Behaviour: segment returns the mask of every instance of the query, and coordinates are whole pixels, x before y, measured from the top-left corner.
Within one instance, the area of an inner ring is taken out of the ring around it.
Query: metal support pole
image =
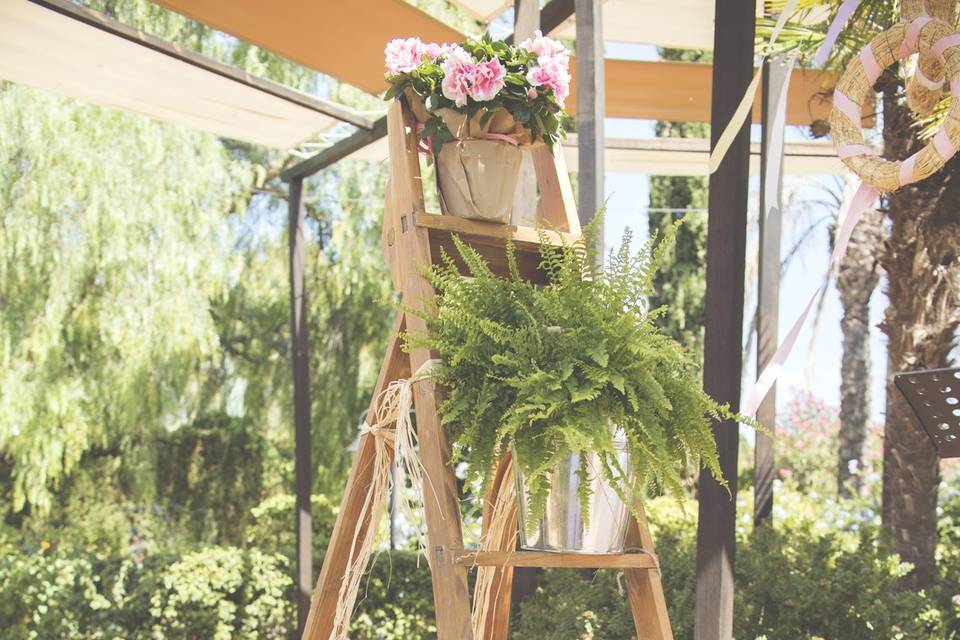
[[[739,408],[742,367],[742,341],[750,139],[749,123],[745,122],[716,172],[710,176],[706,272],[704,367],[704,389],[718,401]],[[731,421],[714,424],[714,436],[718,445],[721,469],[729,485],[729,491],[717,482],[708,471],[701,471],[699,485],[695,640],[731,640],[733,631],[734,565],[738,446],[738,423]],[[752,78],[756,2],[752,0],[716,0],[714,57],[712,85],[711,146],[715,147],[719,137],[731,119]]]
[[[783,59],[776,57],[764,62],[763,81],[758,277],[757,344],[757,372],[762,371],[771,360],[778,345],[778,320],[782,210],[782,199],[787,88],[790,80],[790,68]],[[757,525],[771,521],[774,496],[773,489],[775,467],[773,439],[757,432],[755,449],[754,472],[755,497],[754,504],[754,520]],[[776,387],[773,386],[757,411],[757,420],[774,434],[776,417]]]
[[[605,142],[604,125],[605,101],[604,48],[602,29],[602,0],[575,0],[576,34],[577,113],[576,117],[578,140],[579,165],[578,172],[578,207],[581,224],[585,225],[590,222],[604,203],[604,146]],[[602,256],[603,246],[601,233],[599,247]]]
[[[298,637],[302,632],[309,610],[313,584],[312,578],[311,459],[311,412],[309,367],[311,351],[309,339],[307,294],[304,275],[305,269],[303,177],[296,177],[291,180],[289,188],[289,252],[291,307],[291,359],[292,363],[295,439],[296,527],[296,575],[298,618]]]

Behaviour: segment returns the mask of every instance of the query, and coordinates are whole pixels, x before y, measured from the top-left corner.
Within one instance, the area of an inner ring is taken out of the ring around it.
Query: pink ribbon
[[[875,156],[879,155],[878,151],[868,145],[860,144],[847,144],[840,147],[837,152],[840,159],[845,159],[856,156],[865,155]]]
[[[900,187],[905,186],[915,181],[914,172],[919,152],[912,155],[905,160],[901,162],[899,170],[899,177]]]
[[[947,49],[955,46],[960,45],[960,33],[955,33],[953,34],[942,38],[933,44],[931,48],[931,53],[938,58],[942,56]]]
[[[870,86],[876,83],[883,71],[878,62],[873,51],[872,47],[869,43],[861,52],[859,57],[864,67]]]
[[[860,0],[845,0],[839,9],[829,28],[826,36],[814,59],[814,65],[821,67],[826,61],[841,31],[860,3]]]
[[[845,94],[839,90],[835,90],[833,98],[834,106],[850,119],[856,126],[861,127],[862,121],[861,106],[854,102]]]
[[[519,146],[519,142],[513,137],[507,134],[491,133],[483,134],[480,139],[503,141],[515,146]],[[433,156],[432,150],[431,137],[426,139],[418,139],[418,151],[427,156]],[[424,130],[425,126],[423,123],[417,123],[417,134]]]
[[[945,163],[953,157],[957,153],[957,149],[951,141],[945,128],[941,128],[935,135],[933,139],[933,145],[941,159]]]
[[[515,146],[519,145],[518,141],[513,137],[509,135],[505,134],[493,133],[488,133],[481,137],[484,139],[503,141]]]
[[[765,397],[782,372],[783,367],[795,345],[800,332],[805,323],[810,311],[822,288],[816,290],[771,359],[747,394],[741,412],[748,416],[754,415]],[[869,209],[880,194],[876,188],[862,181],[836,234],[835,244],[830,263],[830,268],[838,267],[847,249],[853,230],[862,217],[863,213]]]
[[[906,31],[905,37],[898,52],[898,59],[902,59],[917,51],[918,49],[919,38],[922,30],[932,19],[929,15],[921,15],[910,23]]]

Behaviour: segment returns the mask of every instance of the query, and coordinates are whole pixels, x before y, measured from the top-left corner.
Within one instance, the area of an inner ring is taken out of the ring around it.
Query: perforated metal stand
[[[942,458],[951,458],[960,457],[960,368],[949,368],[896,374],[894,378],[895,385],[903,394],[915,413]]]

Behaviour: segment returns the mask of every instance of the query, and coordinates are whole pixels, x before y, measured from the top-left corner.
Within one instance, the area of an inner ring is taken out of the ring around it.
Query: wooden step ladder
[[[488,598],[483,640],[508,638],[513,567],[621,568],[624,572],[630,605],[639,640],[673,640],[652,540],[645,518],[631,524],[628,543],[644,552],[617,554],[569,554],[520,551],[515,548],[515,534],[495,542],[495,550],[473,551],[464,548],[456,479],[449,463],[450,445],[437,413],[438,398],[433,384],[428,379],[413,385],[419,447],[427,483],[436,490],[437,499],[423,500],[438,634],[440,640],[472,640],[468,568],[476,566],[496,566]],[[405,307],[418,310],[436,294],[423,276],[423,268],[436,263],[442,249],[455,256],[451,234],[456,234],[483,255],[495,272],[506,273],[505,242],[511,238],[515,244],[522,277],[544,283],[546,274],[539,270],[539,234],[533,227],[493,224],[426,212],[413,116],[397,101],[388,112],[390,169],[381,245]],[[367,434],[361,437],[313,597],[302,639],[327,640],[331,635],[341,581],[350,559],[351,543],[371,483],[374,455],[373,435]],[[532,150],[540,195],[536,222],[551,230],[550,241],[571,243],[579,237],[580,227],[561,149],[553,155],[543,146]],[[396,333],[426,331],[423,319],[401,311],[397,316],[375,388],[370,413],[375,414],[373,403],[390,382],[408,377],[436,355],[423,348],[404,353]],[[497,470],[484,507],[484,527],[502,488],[513,479],[506,459]],[[379,526],[368,520],[361,527]],[[510,520],[517,521],[514,505]]]

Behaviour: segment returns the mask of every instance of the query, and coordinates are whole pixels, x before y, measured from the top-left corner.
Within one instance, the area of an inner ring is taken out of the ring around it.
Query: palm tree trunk
[[[883,243],[883,213],[873,210],[865,215],[854,231],[846,254],[838,271],[837,286],[843,310],[841,323],[842,343],[840,427],[837,476],[838,494],[846,498],[861,492],[860,462],[869,419],[870,386],[869,303],[879,279],[879,258]]]
[[[938,455],[913,413],[891,380],[894,373],[947,366],[960,318],[960,217],[956,216],[960,202],[960,159],[954,158],[938,175],[889,195],[890,238],[881,262],[888,275],[888,305],[882,327],[888,338],[888,370],[884,457],[882,522],[895,551],[915,568],[904,580],[904,587],[915,589],[931,586],[935,578],[936,514],[938,485],[940,480]],[[909,115],[893,89],[884,94],[884,138],[887,157],[904,158],[918,149]]]

